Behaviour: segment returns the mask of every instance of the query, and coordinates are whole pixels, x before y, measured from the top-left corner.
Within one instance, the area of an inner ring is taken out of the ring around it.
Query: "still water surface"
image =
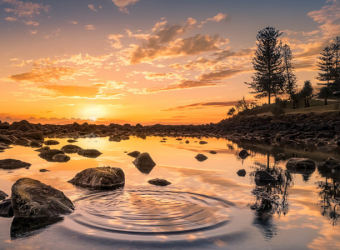
[[[340,228],[337,222],[340,211],[335,198],[340,195],[339,188],[340,174],[318,167],[314,172],[290,173],[286,171],[285,160],[275,161],[273,149],[261,147],[256,150],[251,146],[251,155],[243,161],[237,154],[242,148],[224,139],[205,138],[208,144],[200,145],[198,139],[188,137],[189,144],[170,138],[163,144],[160,137],[149,137],[145,140],[131,137],[129,141],[111,142],[106,138],[78,139],[77,145],[85,149],[99,149],[103,154],[97,158],[87,158],[74,154],[69,154],[71,160],[66,163],[48,162],[38,156],[39,153],[28,147],[15,146],[0,154],[0,159],[13,158],[33,164],[30,168],[10,171],[0,169],[0,189],[10,195],[12,185],[18,178],[27,177],[37,179],[62,191],[74,202],[76,209],[74,213],[48,226],[15,232],[11,228],[14,218],[0,218],[0,249],[172,249],[340,249]],[[84,169],[99,166],[121,167],[125,173],[126,182],[125,187],[114,191],[97,192],[75,187],[67,182],[77,173]],[[139,171],[132,163],[133,159],[125,153],[135,151],[148,152],[157,164],[153,169]],[[280,184],[272,186],[257,186],[254,180],[253,172],[259,169],[266,170],[283,178]],[[309,157],[320,163],[331,155],[326,154],[281,150],[288,156]],[[147,181],[153,178],[163,178],[173,183],[166,187],[151,186]],[[273,199],[269,209],[265,211],[259,209],[263,195],[267,195]],[[209,158],[201,163],[194,158],[200,152]],[[67,144],[67,139],[59,139],[60,144],[52,147],[58,149]],[[245,169],[247,173],[245,177],[239,177],[236,172],[241,169]],[[39,172],[43,167],[51,171],[43,173]],[[218,154],[209,154],[211,150],[215,150]]]

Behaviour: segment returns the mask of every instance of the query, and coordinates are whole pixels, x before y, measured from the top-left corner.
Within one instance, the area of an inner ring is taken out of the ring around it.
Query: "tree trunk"
[[[271,98],[270,100],[271,95],[270,97],[270,92],[268,92],[268,103],[270,106],[271,102]]]
[[[323,100],[325,101],[325,105],[327,105],[327,99]]]

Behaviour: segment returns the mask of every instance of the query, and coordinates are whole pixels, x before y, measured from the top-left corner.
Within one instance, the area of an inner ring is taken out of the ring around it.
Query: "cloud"
[[[93,25],[86,25],[85,28],[87,30],[94,30],[97,28]]]
[[[203,74],[198,77],[200,81],[217,81],[230,78],[239,74],[245,73],[249,73],[253,71],[253,69],[246,68],[243,66],[238,67],[240,68],[235,68],[229,69],[229,68],[211,72]]]
[[[110,41],[111,47],[116,48],[114,49],[118,49],[122,48],[122,43],[121,45],[120,39],[124,37],[124,35],[118,34],[110,34],[108,37],[108,38]]]
[[[225,102],[205,102],[197,103],[181,106],[176,107],[163,110],[161,111],[178,111],[196,109],[201,109],[205,107],[225,107],[237,105],[238,101],[227,101]]]
[[[201,87],[206,87],[215,86],[218,84],[215,82],[210,81],[192,80],[183,80],[179,82],[171,84],[168,86],[162,88],[156,89],[147,89],[145,93],[153,93],[165,91],[179,90],[184,89],[189,89]]]
[[[72,97],[90,97],[95,98],[99,90],[100,89],[96,86],[81,86],[63,85],[44,85],[40,87],[42,88],[53,91],[55,94],[55,96]]]
[[[207,20],[216,22],[220,22],[220,21],[228,19],[227,18],[227,14],[219,13],[217,15],[212,18],[208,18]]]
[[[93,11],[97,11],[97,8],[96,10],[93,4],[89,4],[88,6],[90,10],[91,9]]]
[[[17,18],[11,17],[6,17],[5,19],[6,21],[10,21],[13,22],[19,20]]]
[[[121,12],[129,13],[126,7],[126,6],[130,5],[134,5],[135,3],[139,1],[140,0],[112,0],[113,3],[118,7]]]

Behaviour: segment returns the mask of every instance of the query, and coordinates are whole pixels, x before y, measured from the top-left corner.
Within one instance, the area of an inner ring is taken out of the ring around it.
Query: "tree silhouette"
[[[334,40],[330,47],[333,55],[334,64],[333,62],[332,80],[334,80],[335,81],[340,79],[340,38],[338,35]]]
[[[333,54],[331,49],[328,45],[322,52],[320,57],[318,57],[319,60],[318,65],[318,69],[322,72],[319,72],[317,79],[322,82],[327,82],[325,83],[318,83],[318,85],[325,85],[328,87],[330,87],[330,81],[332,80],[333,62]]]
[[[310,107],[310,105],[309,101],[312,97],[313,93],[313,88],[311,82],[312,81],[306,80],[304,83],[303,89],[301,91],[301,95],[303,99],[304,97],[305,103],[305,107]]]
[[[333,96],[332,93],[331,89],[328,87],[322,87],[320,90],[319,95],[318,93],[318,98],[323,99],[326,106],[328,104],[327,101],[327,100]]]
[[[282,48],[283,65],[284,69],[284,76],[286,83],[286,93],[290,95],[289,96],[291,100],[293,99],[292,97],[296,90],[297,86],[296,87],[296,82],[297,80],[295,75],[293,72],[294,68],[292,65],[291,61],[293,57],[292,54],[291,50],[289,46],[290,45],[285,44]]]
[[[257,48],[253,62],[253,66],[255,70],[255,74],[252,78],[253,81],[250,83],[244,83],[250,86],[254,91],[250,93],[255,93],[257,98],[268,97],[268,104],[270,104],[272,95],[276,96],[284,93],[284,88],[285,82],[283,73],[284,69],[282,66],[282,60],[280,44],[278,41],[278,38],[282,33],[278,30],[272,27],[268,27],[258,32],[256,39],[257,39]]]

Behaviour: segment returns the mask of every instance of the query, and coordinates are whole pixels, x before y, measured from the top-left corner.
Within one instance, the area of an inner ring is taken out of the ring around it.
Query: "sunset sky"
[[[340,33],[340,2],[321,0],[209,0],[44,0],[0,0],[0,108],[0,121],[10,121],[26,119],[35,123],[68,123],[89,121],[98,123],[185,124],[202,124],[219,121],[225,118],[227,110],[244,96],[248,99],[252,99],[245,81],[250,81],[253,73],[252,62],[256,33],[269,25],[284,32],[280,39],[292,48],[299,87],[306,80],[310,80],[315,84],[317,56],[326,45]]]

